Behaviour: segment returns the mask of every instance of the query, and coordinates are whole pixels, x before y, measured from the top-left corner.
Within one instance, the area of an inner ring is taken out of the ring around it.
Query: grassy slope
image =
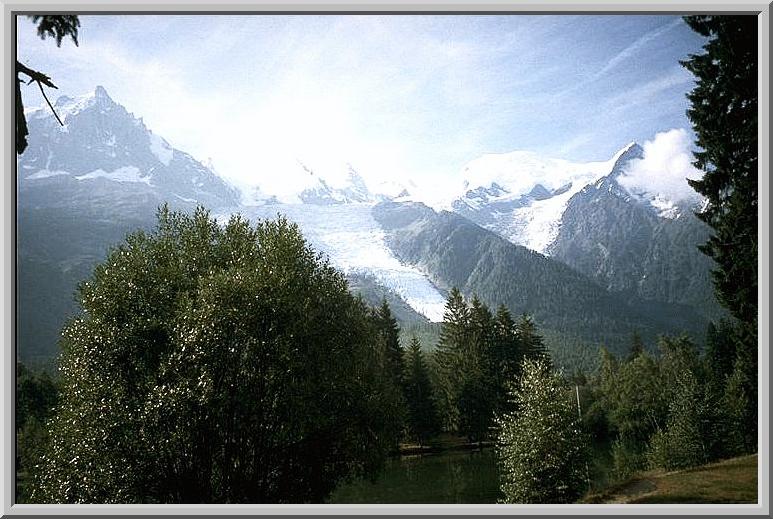
[[[757,455],[750,455],[722,461],[686,470],[673,472],[653,471],[643,473],[628,480],[586,497],[582,502],[591,503],[685,503],[718,504],[757,503]]]

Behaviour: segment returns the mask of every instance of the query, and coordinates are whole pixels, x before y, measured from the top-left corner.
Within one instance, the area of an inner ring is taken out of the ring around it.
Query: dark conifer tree
[[[736,318],[751,326],[757,321],[757,212],[758,208],[757,169],[757,16],[700,15],[684,17],[686,22],[693,30],[710,39],[704,46],[705,53],[693,55],[682,64],[697,77],[697,85],[688,97],[692,105],[687,112],[697,136],[696,166],[706,172],[701,180],[689,181],[690,185],[709,202],[698,216],[713,228],[714,234],[701,249],[717,263],[713,276],[718,299]]]
[[[439,424],[432,386],[430,380],[428,367],[425,361],[418,338],[414,334],[406,355],[404,382],[405,394],[407,409],[407,424],[410,437],[416,440],[421,445],[425,445],[439,430]]]
[[[460,430],[471,441],[480,441],[486,437],[492,422],[496,394],[494,373],[493,342],[493,318],[488,308],[475,295],[471,302],[470,311],[468,341],[463,351],[462,374],[462,383],[459,396]]]
[[[692,55],[681,64],[696,76],[697,85],[688,96],[691,103],[688,113],[697,137],[696,166],[706,172],[701,180],[687,182],[709,202],[698,216],[713,228],[713,234],[700,249],[715,261],[716,267],[712,274],[717,298],[740,323],[737,338],[737,354],[732,366],[734,384],[744,386],[742,399],[734,399],[736,410],[740,402],[746,402],[748,409],[742,414],[750,419],[745,426],[750,438],[756,437],[757,383],[757,360],[758,224],[758,144],[757,131],[758,93],[757,16],[698,15],[685,17],[686,23],[694,30],[708,39],[701,54]]]
[[[379,337],[382,340],[386,355],[386,369],[395,385],[399,387],[402,381],[403,367],[403,352],[399,340],[399,327],[385,298],[384,298],[381,305],[375,312],[375,316],[377,324]]]
[[[494,373],[496,389],[496,413],[500,414],[509,409],[507,395],[512,384],[516,384],[521,374],[521,365],[524,353],[517,334],[516,326],[509,311],[504,305],[500,305],[498,309],[493,323],[494,337],[493,341]]]
[[[644,348],[643,343],[641,337],[636,330],[632,335],[631,341],[631,345],[627,359],[628,362],[634,359],[644,352]]]
[[[458,399],[464,371],[463,363],[464,359],[464,350],[469,339],[469,323],[470,315],[469,308],[458,289],[454,286],[449,293],[440,332],[440,338],[434,357],[438,380],[438,401],[444,428],[450,431],[458,430],[459,422],[459,416]]]
[[[550,363],[550,356],[548,351],[544,344],[543,337],[538,334],[532,318],[526,314],[523,314],[516,325],[516,330],[517,336],[524,353],[524,357],[534,360],[543,358]]]

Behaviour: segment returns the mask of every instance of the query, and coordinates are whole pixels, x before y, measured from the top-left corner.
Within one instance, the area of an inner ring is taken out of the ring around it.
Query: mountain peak
[[[105,98],[110,99],[109,95],[108,95],[106,90],[103,86],[99,85],[98,84],[95,88],[94,95],[96,98]]]

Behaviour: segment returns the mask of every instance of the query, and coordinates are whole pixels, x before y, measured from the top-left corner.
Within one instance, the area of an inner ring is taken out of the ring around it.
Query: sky
[[[40,40],[30,21],[20,18],[17,24],[17,56],[25,65],[48,74],[59,88],[50,96],[83,94],[102,84],[111,97],[175,147],[212,164],[217,172],[238,186],[259,185],[266,191],[281,180],[282,167],[300,161],[322,169],[349,163],[371,184],[380,180],[411,181],[441,198],[452,187],[466,164],[482,155],[525,150],[547,157],[585,162],[607,160],[632,140],[656,148],[660,164],[677,164],[669,156],[684,157],[693,141],[685,96],[694,86],[693,77],[678,62],[699,51],[705,41],[676,16],[624,15],[374,16],[293,15],[283,16],[150,16],[102,15],[82,17],[78,47],[66,39],[58,49],[53,39]],[[21,91],[27,107],[44,104],[34,84]]]

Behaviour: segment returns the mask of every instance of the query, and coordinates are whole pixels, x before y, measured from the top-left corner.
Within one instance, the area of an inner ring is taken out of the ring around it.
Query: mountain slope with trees
[[[456,285],[467,297],[475,294],[488,305],[495,307],[502,303],[514,314],[529,313],[543,329],[561,332],[564,338],[579,338],[596,347],[603,342],[619,352],[626,347],[631,334],[637,330],[650,344],[658,334],[688,332],[700,338],[705,332],[707,321],[688,306],[652,302],[609,293],[590,279],[566,265],[521,246],[516,245],[454,213],[436,212],[420,203],[385,202],[374,207],[373,214],[386,231],[388,244],[402,260],[423,270],[439,288],[447,290]]]

